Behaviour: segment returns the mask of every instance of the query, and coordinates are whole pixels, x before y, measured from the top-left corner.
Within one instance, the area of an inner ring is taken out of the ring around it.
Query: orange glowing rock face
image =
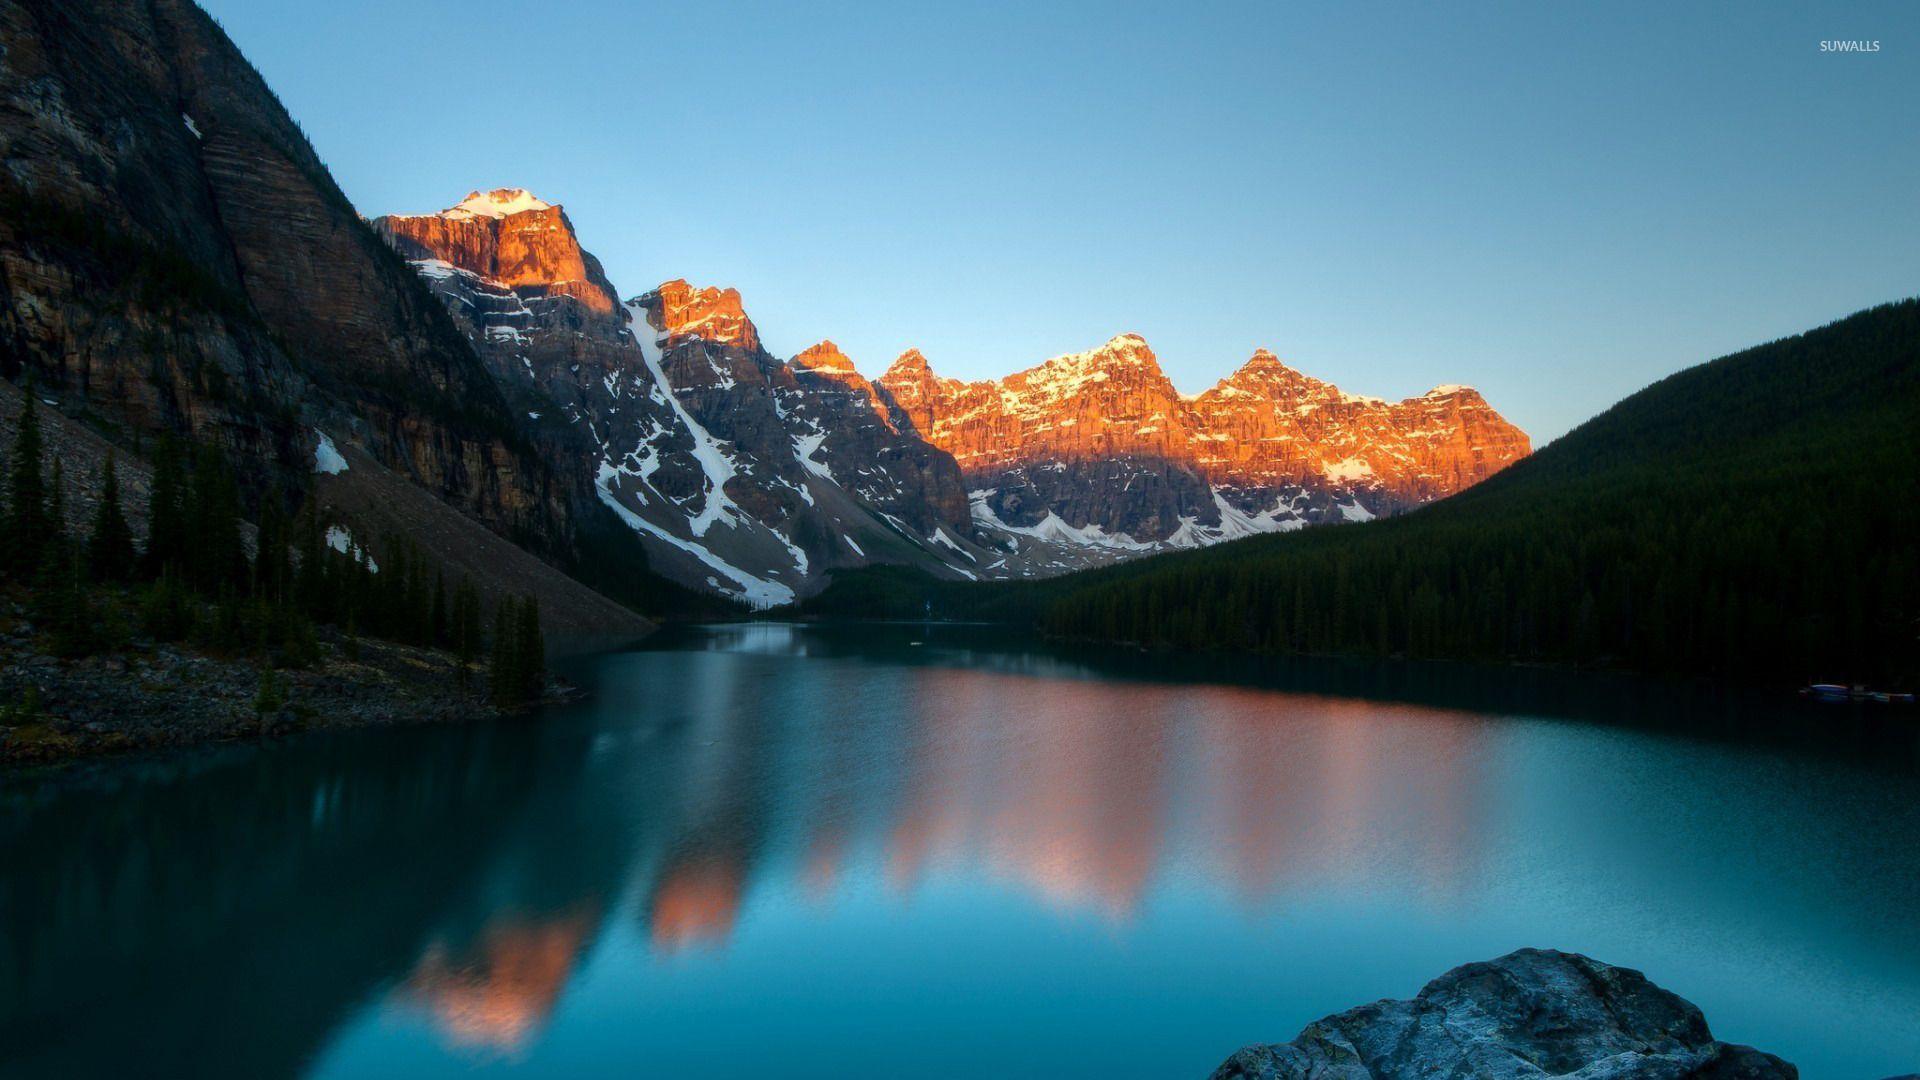
[[[528,295],[569,295],[597,314],[610,314],[618,302],[597,261],[583,250],[561,206],[544,202],[523,189],[497,189],[488,193],[472,192],[464,201],[436,214],[388,216],[376,219],[372,224],[408,256],[437,259]]]
[[[455,956],[442,944],[429,949],[396,994],[404,1002],[425,1012],[452,1045],[510,1053],[524,1049],[545,1025],[570,978],[580,952],[598,922],[595,913],[583,910],[545,922],[502,922],[487,929],[476,946],[465,955]]]
[[[823,341],[802,351],[793,358],[792,363],[795,368],[825,375],[858,375],[853,362],[830,340]]]
[[[954,455],[971,483],[990,484],[999,471],[1026,465],[1131,456],[1184,466],[1211,483],[1234,489],[1334,483],[1384,488],[1403,506],[1449,495],[1491,475],[1531,451],[1526,433],[1504,420],[1470,387],[1447,385],[1399,402],[1351,394],[1290,368],[1269,351],[1261,348],[1240,369],[1204,393],[1188,398],[1177,391],[1142,338],[1128,333],[1086,352],[1064,355],[996,381],[965,382],[939,377],[917,349],[903,353],[877,382],[899,412],[925,439]]]
[[[663,283],[657,290],[660,301],[660,312],[669,345],[688,338],[749,349],[759,348],[757,330],[745,314],[738,289],[695,288],[684,280],[676,279]]]

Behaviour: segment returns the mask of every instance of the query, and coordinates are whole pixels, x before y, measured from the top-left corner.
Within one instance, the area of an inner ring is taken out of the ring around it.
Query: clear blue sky
[[[870,375],[914,345],[947,375],[994,377],[1129,330],[1145,335],[1182,391],[1203,390],[1261,346],[1347,390],[1399,399],[1444,382],[1470,382],[1542,442],[1669,371],[1920,290],[1920,4],[1665,5],[1021,4],[876,5],[338,0],[323,4],[204,0],[282,96],[363,214],[433,211],[480,187],[524,186],[562,205],[624,296],[674,277],[740,288],[771,349],[784,356],[830,336]],[[1822,39],[1879,39],[1878,54],[1822,54]]]

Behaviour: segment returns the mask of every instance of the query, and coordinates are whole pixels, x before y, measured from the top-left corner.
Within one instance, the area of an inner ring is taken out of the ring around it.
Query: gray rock
[[[1581,955],[1525,948],[1491,961],[1462,965],[1431,981],[1414,999],[1380,1001],[1315,1021],[1290,1043],[1248,1047],[1235,1054],[1213,1074],[1213,1080],[1391,1080],[1440,1077],[1482,1077],[1504,1080],[1576,1077],[1580,1080],[1795,1080],[1798,1069],[1771,1054],[1714,1040],[1699,1009],[1632,970],[1614,967]]]

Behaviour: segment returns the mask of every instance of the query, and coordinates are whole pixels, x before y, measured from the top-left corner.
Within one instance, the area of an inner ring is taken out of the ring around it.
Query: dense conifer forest
[[[28,393],[14,443],[0,465],[0,590],[23,599],[51,653],[68,659],[117,650],[137,642],[184,642],[213,655],[250,659],[261,669],[261,709],[278,707],[276,669],[311,666],[318,657],[317,626],[331,626],[350,652],[361,635],[452,652],[464,679],[484,660],[489,695],[499,707],[514,708],[538,697],[545,683],[544,642],[535,599],[507,596],[495,606],[491,634],[485,631],[481,597],[469,578],[452,581],[405,536],[384,537],[380,563],[342,534],[331,535],[312,511],[292,518],[278,489],[261,498],[255,527],[244,522],[235,472],[221,447],[162,438],[154,449],[146,546],[139,548],[126,518],[111,453],[101,467],[99,503],[85,531],[71,528],[63,503],[62,461],[45,454],[33,394]],[[21,710],[31,703],[8,703],[0,708]]]
[[[829,590],[807,610],[837,616],[861,609],[911,617],[931,603],[939,615],[1029,621],[1053,636],[1162,646],[1587,664],[1769,681],[1862,680],[1912,684],[1920,673],[1920,300],[1877,307],[1805,334],[1750,349],[1673,375],[1624,400],[1521,463],[1455,497],[1396,519],[1255,538],[1021,587],[972,588],[867,574]]]

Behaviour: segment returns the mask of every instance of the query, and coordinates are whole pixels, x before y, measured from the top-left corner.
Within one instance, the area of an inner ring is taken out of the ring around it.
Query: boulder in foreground
[[[1656,985],[1638,971],[1614,967],[1577,954],[1525,948],[1497,959],[1459,966],[1427,984],[1412,1000],[1384,1000],[1315,1021],[1290,1043],[1246,1047],[1235,1054],[1213,1074],[1213,1080],[1385,1080],[1466,1076],[1518,1080],[1576,1075],[1583,1080],[1633,1077],[1667,1080],[1797,1080],[1798,1069],[1771,1054],[1714,1040],[1699,1008]]]

